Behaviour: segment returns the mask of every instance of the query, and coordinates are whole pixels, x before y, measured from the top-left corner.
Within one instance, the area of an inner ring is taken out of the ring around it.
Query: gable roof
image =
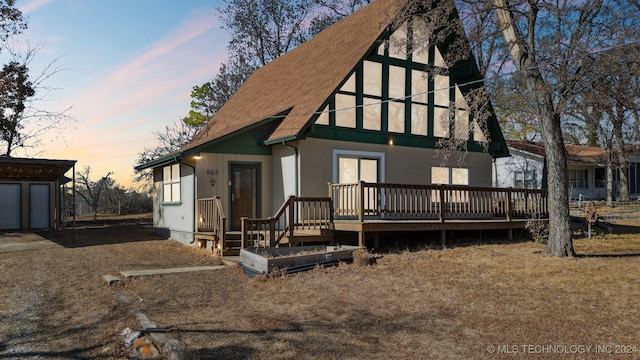
[[[573,164],[580,164],[598,166],[603,165],[606,161],[606,150],[602,148],[598,147],[575,145],[566,145],[567,158],[567,162]],[[540,142],[518,141],[507,141],[508,147],[542,157],[545,157],[545,150],[544,145]]]
[[[193,140],[182,148],[182,153],[214,140],[220,139],[251,125],[269,118],[278,117],[283,118],[268,138],[267,142],[283,139],[290,139],[298,135],[308,122],[341,83],[353,70],[387,28],[391,21],[398,13],[404,4],[405,0],[377,0],[331,26],[313,38],[254,72],[232,97],[219,110],[204,129],[195,136]]]

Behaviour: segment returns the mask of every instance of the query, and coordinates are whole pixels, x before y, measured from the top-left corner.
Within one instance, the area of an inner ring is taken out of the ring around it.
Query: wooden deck
[[[198,199],[198,217],[200,221],[196,238],[214,241],[213,250],[220,255],[239,252],[239,248],[291,246],[302,243],[321,242],[333,242],[333,231],[357,232],[359,246],[364,246],[366,233],[421,231],[440,231],[444,243],[447,230],[477,230],[506,229],[510,237],[512,229],[524,228],[528,221],[548,221],[548,200],[546,190],[489,188],[461,186],[389,184],[360,182],[353,184],[328,184],[329,196],[324,198],[300,197],[290,197],[273,217],[258,219],[243,218],[240,238],[227,236],[226,223],[219,198]],[[232,252],[230,244],[234,244]]]

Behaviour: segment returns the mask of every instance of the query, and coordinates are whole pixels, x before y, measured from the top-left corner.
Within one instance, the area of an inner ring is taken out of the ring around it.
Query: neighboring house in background
[[[492,180],[492,160],[509,154],[495,115],[489,116],[484,134],[470,115],[464,95],[482,86],[478,70],[470,51],[467,59],[456,64],[447,64],[443,59],[444,45],[414,41],[411,35],[421,36],[427,26],[415,17],[393,30],[391,21],[400,11],[399,0],[377,0],[322,32],[314,38],[256,71],[192,141],[178,151],[138,167],[139,170],[152,168],[154,175],[154,227],[167,231],[168,236],[184,243],[193,243],[196,224],[197,199],[219,197],[228,220],[227,229],[234,230],[241,228],[241,217],[270,217],[277,211],[289,196],[327,197],[329,183],[351,183],[446,184],[490,187]],[[450,137],[467,143],[467,151],[457,151],[445,162],[437,155],[437,141]],[[451,107],[455,113],[448,117]]]
[[[53,228],[59,229],[64,216],[62,208],[63,198],[61,187],[71,180],[64,176],[69,170],[74,169],[76,160],[68,160],[28,159],[22,158],[0,157],[0,230],[41,229]]]
[[[507,158],[499,158],[494,161],[494,187],[508,187],[538,189],[546,187],[545,153],[543,144],[524,141],[507,141],[509,151],[512,156]],[[581,196],[593,199],[605,199],[607,195],[607,154],[605,149],[598,147],[594,147],[574,145],[566,145],[570,199],[577,199]],[[627,169],[630,196],[640,195],[640,158],[636,155],[632,155],[629,160]],[[614,197],[618,193],[619,177],[616,169],[613,173],[614,189]]]

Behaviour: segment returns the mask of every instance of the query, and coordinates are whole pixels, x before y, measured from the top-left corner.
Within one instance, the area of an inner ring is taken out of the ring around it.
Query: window
[[[180,202],[180,164],[174,164],[174,165],[163,167],[163,202]]]
[[[606,168],[596,168],[595,171],[595,187],[598,188],[606,188],[607,184]]]
[[[432,184],[459,185],[468,185],[469,176],[467,168],[459,168],[437,167],[432,167],[432,173],[431,180]]]
[[[374,183],[378,182],[378,159],[372,157],[372,159],[354,156],[355,157],[339,156],[338,159],[338,177],[340,183],[357,183],[358,181],[362,181]]]
[[[520,188],[531,189],[536,188],[536,174],[535,169],[531,170],[514,171],[514,188]]]
[[[588,188],[587,174],[587,170],[569,170],[568,172],[569,180],[569,184],[570,188]]]

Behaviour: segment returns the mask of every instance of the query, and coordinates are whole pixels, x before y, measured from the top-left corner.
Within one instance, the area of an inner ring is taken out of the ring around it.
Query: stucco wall
[[[194,240],[195,209],[194,202],[194,173],[192,168],[181,163],[180,170],[180,203],[174,204],[167,204],[163,203],[162,168],[158,168],[154,169],[154,228],[161,234],[184,244],[191,244]]]
[[[490,155],[483,153],[458,153],[452,154],[447,161],[443,161],[436,150],[401,146],[369,144],[319,139],[308,139],[297,142],[300,150],[300,190],[301,196],[327,196],[328,192],[327,186],[329,182],[335,181],[334,176],[333,155],[334,151],[371,152],[384,155],[384,168],[380,179],[386,183],[431,184],[431,170],[432,166],[461,167],[469,169],[469,186],[477,186],[490,187],[492,182],[491,166],[492,160]]]

